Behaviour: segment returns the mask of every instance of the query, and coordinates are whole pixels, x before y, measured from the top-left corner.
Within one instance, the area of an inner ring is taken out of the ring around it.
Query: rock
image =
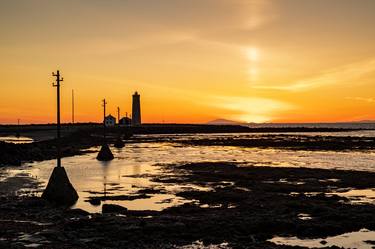
[[[55,167],[52,173],[47,186],[42,195],[42,198],[48,201],[61,206],[70,206],[74,204],[78,199],[78,195],[76,191],[70,182],[65,170],[64,167]]]
[[[90,213],[84,210],[77,208],[73,209],[69,209],[65,211],[65,214],[75,216],[86,216],[90,215]]]
[[[102,213],[118,213],[123,214],[127,212],[128,210],[128,209],[119,205],[111,204],[103,204],[102,209]]]
[[[114,144],[114,147],[118,148],[122,148],[126,145],[125,144],[121,138],[122,137],[118,137]]]
[[[97,160],[102,161],[109,161],[114,159],[114,157],[108,145],[107,144],[103,144],[100,151],[99,152],[97,156]]]
[[[324,240],[323,240],[319,242],[321,243],[319,244],[326,245],[328,242]]]
[[[88,202],[92,205],[97,206],[101,204],[101,200],[97,198],[91,198],[93,199],[89,199]]]

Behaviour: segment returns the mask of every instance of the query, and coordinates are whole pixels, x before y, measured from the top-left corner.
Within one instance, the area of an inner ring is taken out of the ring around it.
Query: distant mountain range
[[[237,121],[225,119],[216,119],[206,123],[206,124],[213,125],[248,125],[252,123],[249,123]],[[361,123],[365,124],[370,123],[375,123],[375,120],[359,120],[361,121],[356,121],[338,122],[328,122],[331,124],[344,124],[357,123]],[[282,124],[280,123],[264,123],[269,125],[276,124]],[[322,124],[327,123],[325,122],[316,122]],[[312,124],[314,123],[310,123],[308,124]],[[257,125],[261,125],[263,124],[259,124]],[[303,124],[305,123],[300,123]],[[297,122],[296,124],[298,124]]]
[[[375,123],[375,120],[362,120],[360,121],[354,121],[351,123]]]
[[[243,125],[247,123],[245,123],[231,120],[223,119],[217,119],[210,121],[205,124],[214,125]]]

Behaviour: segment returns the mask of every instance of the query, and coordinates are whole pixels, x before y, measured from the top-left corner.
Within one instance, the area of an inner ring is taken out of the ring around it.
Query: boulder
[[[126,145],[125,144],[121,138],[120,135],[116,140],[114,144],[114,147],[118,148],[122,148]]]
[[[102,207],[102,213],[118,213],[123,214],[127,213],[128,209],[119,205],[111,204],[103,204]]]

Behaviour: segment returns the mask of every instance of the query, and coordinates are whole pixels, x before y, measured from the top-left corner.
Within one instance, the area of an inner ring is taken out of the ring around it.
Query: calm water
[[[343,248],[371,249],[374,248],[372,244],[365,241],[373,241],[375,238],[375,231],[370,231],[366,229],[362,229],[356,232],[346,233],[341,235],[318,239],[305,239],[303,240],[296,237],[275,237],[269,241],[279,245],[300,246],[311,248],[326,248],[332,246],[337,246]]]
[[[9,143],[13,143],[17,144],[24,143],[32,143],[33,141],[34,140],[28,137],[20,136],[21,137],[11,136],[0,136],[0,141],[6,142]]]
[[[79,156],[64,158],[62,160],[63,165],[66,169],[71,181],[77,190],[80,197],[75,207],[82,208],[91,212],[100,212],[101,206],[94,206],[85,201],[90,196],[132,195],[145,188],[151,188],[162,190],[163,194],[153,194],[151,198],[128,201],[106,201],[101,203],[112,203],[119,204],[133,210],[159,210],[189,201],[175,196],[176,192],[186,188],[200,188],[200,186],[178,186],[152,182],[153,177],[164,173],[163,169],[170,164],[190,162],[215,161],[223,161],[240,162],[244,167],[248,165],[271,167],[300,167],[375,171],[375,151],[359,152],[302,151],[231,147],[209,146],[184,146],[172,143],[144,143],[128,144],[122,149],[111,148],[116,158],[112,161],[107,163],[100,162],[96,160],[97,151]],[[2,169],[5,175],[13,175],[21,172],[26,173],[46,184],[56,161],[54,160],[40,162],[28,163],[21,167]],[[250,134],[201,134],[197,135],[170,135],[171,140],[207,137],[206,138],[231,136],[246,137]],[[349,135],[367,136],[369,133],[352,132],[344,134]],[[148,137],[166,136],[164,135],[149,135]],[[97,146],[91,149],[98,150]]]

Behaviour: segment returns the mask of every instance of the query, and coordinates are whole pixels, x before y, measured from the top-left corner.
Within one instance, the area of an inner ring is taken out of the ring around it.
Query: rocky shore
[[[265,134],[263,135],[253,135],[237,137],[213,138],[203,138],[181,141],[181,144],[199,146],[235,146],[253,148],[271,148],[295,150],[319,150],[342,151],[349,151],[371,150],[375,149],[375,137],[362,137],[340,136],[312,136],[288,134]]]
[[[181,246],[191,245],[199,241],[204,245],[217,245],[216,248],[293,248],[288,246],[276,245],[268,241],[274,236],[297,236],[301,238],[323,238],[332,235],[336,235],[365,228],[375,231],[375,206],[370,204],[353,205],[350,200],[335,194],[348,189],[366,189],[375,187],[375,173],[350,171],[296,168],[242,167],[242,165],[225,162],[204,162],[179,165],[165,165],[163,174],[156,176],[152,181],[159,182],[193,184],[212,189],[203,191],[187,189],[177,193],[177,195],[193,201],[189,204],[168,208],[162,211],[133,211],[119,206],[103,205],[103,214],[90,214],[80,209],[67,209],[54,207],[37,197],[25,197],[2,195],[0,207],[0,247],[9,248],[22,248],[26,246],[39,246],[43,248],[177,248]],[[155,193],[156,189],[143,189],[142,194]]]
[[[10,143],[0,142],[0,166],[15,166],[20,165],[24,162],[37,161],[47,160],[56,158],[57,155],[56,150],[56,139],[51,139],[42,141],[25,144],[14,144]],[[98,146],[103,142],[103,138],[96,136],[92,136],[89,132],[79,131],[80,132],[75,132],[65,136],[61,138],[62,155],[63,157],[77,155],[84,153],[83,149],[87,149],[93,146]]]
[[[119,136],[128,143],[166,142],[181,143],[186,145],[207,146],[237,146],[288,149],[319,150],[366,150],[375,148],[375,139],[362,137],[336,137],[314,136],[290,135],[281,135],[276,133],[283,132],[337,132],[350,131],[345,129],[321,128],[252,128],[241,126],[190,125],[147,125],[139,127],[116,127],[107,129],[107,142],[113,144]],[[0,166],[12,166],[21,165],[22,162],[39,161],[52,159],[56,158],[56,139],[40,140],[36,138],[36,142],[25,144],[16,144],[0,142]],[[78,155],[88,152],[86,150],[94,146],[100,146],[103,142],[103,130],[99,127],[89,127],[78,129],[70,128],[70,132],[65,126],[65,133],[61,140],[62,152],[63,157]],[[169,135],[183,133],[188,134],[211,133],[232,133],[252,133],[243,138],[230,137],[226,138],[204,139],[181,139],[171,138]],[[136,139],[130,139],[134,133],[135,135],[148,134],[166,134],[158,137],[148,137],[144,136]],[[30,134],[41,131],[38,129],[34,131],[27,130]],[[49,128],[49,137],[55,132]],[[264,132],[268,132],[276,134],[263,135]],[[45,133],[42,137],[48,137]]]

